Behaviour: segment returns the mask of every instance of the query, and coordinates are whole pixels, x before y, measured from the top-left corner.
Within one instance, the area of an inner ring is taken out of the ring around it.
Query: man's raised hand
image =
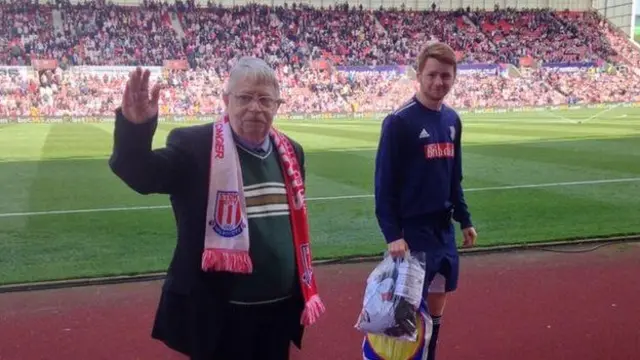
[[[131,72],[124,91],[121,108],[124,116],[128,121],[136,124],[140,124],[148,122],[158,114],[158,104],[160,93],[162,86],[160,83],[156,83],[150,93],[149,86],[150,70],[142,70],[139,66],[136,70]]]

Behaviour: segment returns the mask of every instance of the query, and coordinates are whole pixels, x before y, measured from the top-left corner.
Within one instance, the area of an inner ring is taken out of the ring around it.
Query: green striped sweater
[[[249,275],[238,275],[233,286],[231,300],[237,303],[252,303],[269,302],[290,296],[296,287],[297,276],[292,232],[283,175],[277,152],[273,145],[267,154],[259,155],[237,144],[242,171],[249,229],[250,243],[250,253],[253,264],[253,273]]]

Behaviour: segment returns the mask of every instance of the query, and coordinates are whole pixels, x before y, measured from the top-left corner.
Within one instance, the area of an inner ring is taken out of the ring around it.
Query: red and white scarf
[[[241,168],[228,117],[225,114],[224,118],[214,123],[209,184],[209,196],[207,210],[204,253],[202,259],[202,270],[207,271],[223,271],[237,273],[250,274],[253,270],[249,252],[250,240]],[[305,187],[297,158],[291,142],[280,132],[272,128],[270,135],[274,141],[282,165],[287,198],[290,210],[292,231],[299,279],[305,302],[305,308],[300,322],[305,326],[312,325],[326,309],[319,296],[312,266],[309,229],[305,196]]]

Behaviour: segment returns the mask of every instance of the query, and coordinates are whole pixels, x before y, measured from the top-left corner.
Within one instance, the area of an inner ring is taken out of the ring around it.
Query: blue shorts
[[[404,229],[404,237],[411,251],[423,251],[426,255],[426,270],[424,290],[425,297],[428,293],[437,293],[452,292],[457,289],[459,274],[459,257],[455,239],[455,230],[452,222],[449,226],[436,226],[428,225],[416,227],[409,227]]]
[[[427,272],[425,277],[424,296],[430,293],[441,293],[452,292],[457,289],[459,274],[459,259],[458,255],[452,256],[427,256]]]

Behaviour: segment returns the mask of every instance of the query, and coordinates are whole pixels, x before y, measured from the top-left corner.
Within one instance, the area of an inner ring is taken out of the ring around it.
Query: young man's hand
[[[477,238],[477,234],[475,228],[472,226],[462,230],[463,238],[463,247],[467,248],[469,247],[473,247],[475,244]]]
[[[397,258],[404,257],[408,251],[408,246],[404,239],[398,239],[388,244],[388,251],[389,253],[393,258]]]

